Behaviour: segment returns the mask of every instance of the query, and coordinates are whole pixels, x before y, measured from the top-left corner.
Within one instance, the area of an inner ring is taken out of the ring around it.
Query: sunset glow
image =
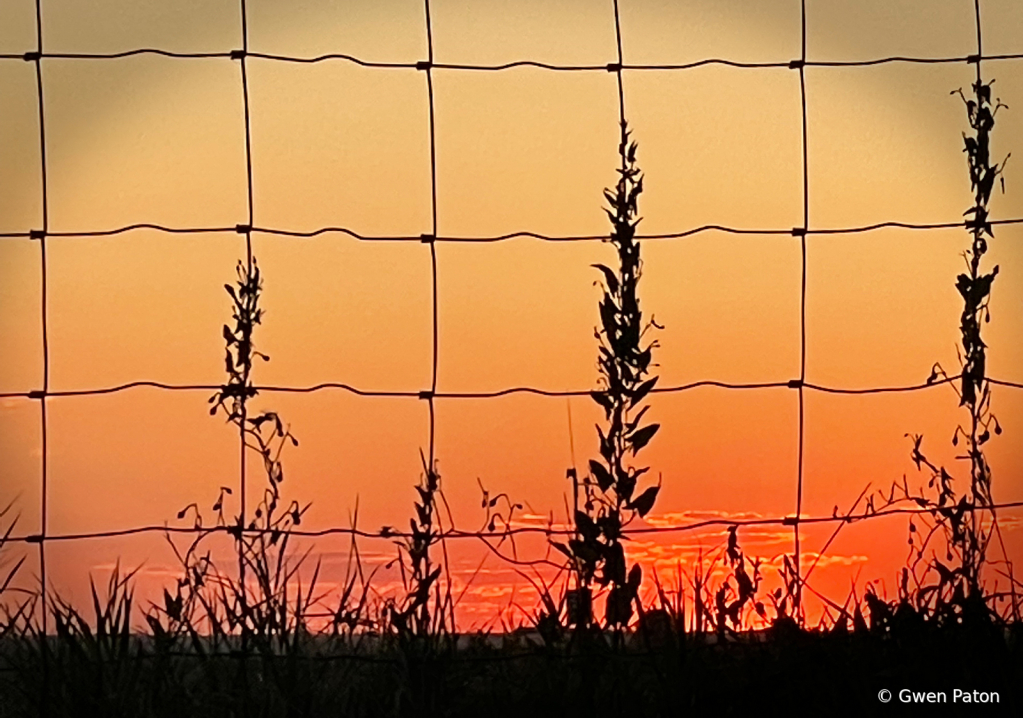
[[[303,63],[247,57],[254,227],[317,234],[313,238],[253,231],[251,247],[264,277],[264,320],[256,331],[256,386],[304,388],[326,383],[409,396],[362,396],[338,387],[303,393],[262,390],[252,404],[281,414],[300,443],[283,452],[285,501],[312,502],[302,529],[358,526],[407,528],[431,438],[429,402],[415,395],[432,387],[434,327],[430,245],[415,239],[438,229],[436,249],[437,394],[476,394],[515,388],[584,393],[597,387],[598,263],[615,259],[608,242],[493,238],[522,231],[556,237],[609,234],[602,190],[616,183],[619,127],[612,2],[432,2],[437,212],[432,204],[430,111],[425,72],[414,67],[364,67],[345,58]],[[238,60],[140,55],[114,59],[42,59],[48,213],[44,220],[35,66],[16,57],[36,48],[34,1],[2,0],[0,21],[0,373],[0,508],[13,501],[19,537],[43,532],[41,404],[28,391],[82,392],[142,381],[215,388],[225,382],[223,325],[231,320],[228,284],[247,245],[234,226],[248,222],[244,100]],[[651,395],[649,417],[662,427],[638,460],[662,486],[654,510],[633,529],[795,516],[800,465],[799,392],[784,384],[801,376],[802,265],[803,157],[799,72],[786,67],[743,68],[715,64],[682,70],[626,68],[623,100],[644,176],[640,234],[674,234],[706,225],[780,233],[740,234],[713,229],[683,237],[642,240],[641,311],[658,322],[655,372],[661,389],[694,383],[781,384],[770,388],[701,387]],[[890,63],[867,67],[807,66],[806,384],[833,390],[925,384],[935,362],[956,375],[962,298],[955,287],[971,237],[961,228],[812,233],[882,223],[958,223],[973,200],[961,137],[968,126],[962,100],[950,92],[974,82],[975,65]],[[209,416],[210,388],[175,391],[140,386],[104,395],[47,397],[47,536],[192,524],[175,516],[194,501],[209,521],[220,486],[235,488],[224,513],[238,513],[239,438],[222,416]],[[519,393],[495,398],[435,398],[434,452],[453,526],[471,532],[487,527],[480,486],[517,504],[513,527],[571,527],[569,467],[585,473],[604,414],[590,398]],[[802,516],[825,517],[850,510],[862,492],[927,482],[911,460],[912,434],[922,434],[929,459],[970,473],[950,440],[966,415],[951,385],[861,396],[804,389]],[[800,2],[620,1],[625,65],[679,64],[714,58],[781,64],[800,57]],[[333,52],[370,62],[415,64],[429,53],[422,1],[248,0],[248,52],[309,58]],[[224,53],[242,46],[237,1],[46,0],[41,41],[47,53],[113,53],[145,47],[184,53]],[[972,1],[872,0],[846,4],[808,1],[806,59],[826,62],[903,56],[962,57],[977,52]],[[815,565],[809,585],[838,604],[873,580],[892,594],[907,554],[908,518],[896,516],[845,525],[827,549],[832,523],[801,528],[802,569]],[[47,580],[59,593],[84,599],[91,575],[139,565],[139,605],[157,597],[179,568],[163,534],[47,542]],[[472,537],[447,545],[460,627],[519,625],[538,605],[531,569],[507,564]],[[984,330],[989,378],[1023,382],[1023,224],[998,225],[984,262],[999,269]],[[642,595],[653,594],[652,568],[664,582],[723,551],[726,525],[638,535],[625,546],[647,569]],[[1005,432],[985,446],[998,503],[1023,502],[1023,389],[995,385],[991,406]],[[1007,109],[998,113],[991,156],[1023,155],[1023,59],[982,63]],[[1016,0],[982,0],[986,54],[1023,52],[1023,6]],[[738,530],[745,555],[762,558],[765,587],[774,590],[784,555],[794,552],[792,526],[766,525]],[[347,535],[297,541],[323,562],[324,586],[338,585],[351,554]],[[360,541],[362,562],[379,570],[381,594],[399,590],[395,542],[385,537]],[[1023,176],[1011,161],[990,206],[995,219],[1023,219]],[[998,514],[1009,559],[1023,560],[1023,510]],[[519,558],[561,560],[541,532],[516,541]],[[13,554],[28,556],[16,585],[39,587],[38,547],[21,544]],[[522,66],[489,71],[443,66],[521,61],[593,68],[565,71]],[[44,341],[40,242],[24,235],[47,225]],[[144,227],[101,237],[80,236],[140,223],[210,232],[179,234]],[[250,461],[248,506],[258,503],[266,480]],[[808,617],[822,616],[822,600],[806,596]]]

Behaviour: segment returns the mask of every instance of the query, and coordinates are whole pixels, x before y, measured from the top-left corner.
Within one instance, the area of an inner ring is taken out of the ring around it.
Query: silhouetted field
[[[548,647],[538,636],[463,636],[456,642],[437,639],[340,641],[306,636],[279,650],[242,653],[184,657],[172,648],[122,636],[108,636],[92,642],[52,640],[45,679],[39,645],[4,645],[8,670],[0,675],[0,716],[66,715],[71,716],[515,716],[528,715],[609,716],[881,714],[882,709],[904,714],[898,691],[944,691],[951,707],[955,688],[987,702],[985,714],[1011,715],[1023,708],[1023,649],[1020,630],[986,632],[928,629],[908,622],[895,628],[826,633],[780,630],[734,636],[725,640],[670,632],[655,637],[632,634],[616,649],[611,635],[584,634]],[[884,707],[877,695],[884,688],[895,694],[892,704]]]

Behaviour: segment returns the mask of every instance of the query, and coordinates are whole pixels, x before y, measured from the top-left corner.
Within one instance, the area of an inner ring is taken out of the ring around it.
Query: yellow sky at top
[[[242,98],[237,62],[141,57],[117,60],[45,60],[51,230],[107,229],[143,221],[176,226],[231,227],[246,217]],[[251,59],[249,65],[256,226],[306,230],[338,224],[368,235],[417,235],[431,228],[426,79],[414,69],[365,69],[339,60],[310,65]],[[519,68],[498,72],[435,70],[439,232],[443,235],[492,235],[526,229],[553,234],[604,233],[601,189],[615,181],[617,102],[614,75]],[[244,246],[236,233],[181,236],[139,231],[104,239],[58,238],[49,240],[51,388],[99,388],[138,379],[185,383],[222,381],[221,325],[228,317],[223,289]],[[788,228],[802,223],[799,76],[793,70],[708,67],[682,72],[626,71],[625,102],[647,180],[641,203],[644,232],[671,232],[711,223],[753,228]],[[256,340],[274,359],[256,370],[258,383],[304,385],[336,380],[367,389],[413,391],[428,387],[431,355],[429,250],[417,243],[359,243],[339,233],[299,240],[256,234],[253,245],[266,274],[266,321]],[[886,221],[955,222],[971,201],[960,139],[966,113],[949,91],[972,82],[971,66],[894,64],[868,68],[808,68],[810,223],[819,228]],[[612,258],[606,245],[517,239],[493,245],[438,245],[440,391],[493,390],[516,385],[585,390],[595,382],[593,330],[598,294],[590,264]],[[886,230],[868,234],[811,237],[808,243],[807,380],[843,387],[919,383],[935,360],[954,370],[959,300],[953,288],[966,233]],[[142,389],[109,397],[51,400],[51,532],[93,530],[163,522],[185,504],[235,482],[236,445],[227,427],[204,413],[205,394],[172,395]],[[643,308],[665,325],[657,358],[665,385],[707,379],[739,382],[784,381],[799,374],[799,242],[791,237],[708,234],[644,244]],[[702,389],[653,401],[662,432],[644,457],[666,481],[657,510],[791,511],[795,500],[796,406],[792,391],[740,392]],[[415,399],[363,399],[330,394],[261,397],[290,421],[303,444],[286,458],[294,492],[312,500],[315,525],[343,524],[356,496],[367,525],[404,524],[426,434],[426,407]],[[517,398],[438,404],[437,452],[456,514],[471,526],[478,516],[476,476],[543,511],[560,510],[569,455],[565,399]],[[926,432],[945,452],[957,414],[951,389],[865,399],[807,393],[806,502],[812,513],[852,500],[868,480],[880,486],[910,470],[905,432]],[[553,63],[605,64],[616,55],[611,2],[507,3],[432,2],[436,62],[492,64],[527,58]],[[674,3],[621,0],[623,47],[627,64],[683,63],[714,56],[746,61],[786,61],[799,56],[799,2]],[[181,51],[221,51],[240,46],[238,3],[43,0],[44,45],[48,52],[113,52],[146,46]],[[415,62],[426,54],[420,2],[358,3],[248,1],[251,51],[309,56],[336,51],[375,61]],[[976,51],[971,1],[954,2],[807,2],[807,56],[812,59],[861,59],[892,55],[959,56]],[[0,233],[40,226],[38,133],[32,65],[0,61]],[[18,239],[0,243],[0,391],[25,391],[41,384],[38,244]],[[1023,229],[998,228],[989,261],[1001,265],[987,336],[993,376],[1022,379]],[[38,409],[14,399],[0,408],[0,499],[17,496],[26,532],[38,525]],[[995,404],[1008,434],[989,449],[1002,499],[1022,498],[1023,454],[1008,427],[1023,426],[1023,396],[1004,389]],[[985,52],[1021,52],[1023,12],[1010,0],[984,1]],[[0,53],[34,48],[33,3],[1,0]],[[1007,104],[1022,106],[1023,60],[986,64]],[[595,413],[585,400],[572,401],[577,461],[593,454]],[[1000,113],[994,139],[998,156],[1023,144],[1023,113]],[[997,217],[1023,217],[1023,197],[1010,162],[1005,193],[991,202]]]

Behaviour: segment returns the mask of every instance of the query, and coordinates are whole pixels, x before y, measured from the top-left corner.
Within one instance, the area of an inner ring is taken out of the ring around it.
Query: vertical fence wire
[[[438,261],[435,241],[438,233],[437,170],[435,109],[435,97],[433,79],[434,48],[430,0],[424,0],[425,22],[428,55],[425,63],[417,63],[417,68],[425,71],[428,95],[431,189],[431,233],[423,238],[429,244],[431,269],[432,325],[432,352],[430,390],[424,393],[428,403],[429,417],[429,446],[428,451],[429,463],[426,471],[434,472],[436,457],[436,422],[435,399],[437,384],[439,357]]]
[[[49,438],[48,433],[47,394],[49,390],[50,368],[49,343],[47,233],[49,229],[49,204],[46,147],[44,88],[42,70],[43,40],[41,0],[35,0],[36,52],[25,57],[33,61],[37,88],[41,185],[41,230],[35,234],[40,244],[40,297],[42,360],[42,389],[39,393],[41,438],[40,443],[40,471],[41,477],[40,504],[39,565],[41,626],[43,639],[42,650],[40,711],[43,716],[48,715],[49,695],[49,665],[48,644],[45,639],[48,628],[46,541],[48,518]]]
[[[244,116],[247,222],[243,229],[245,241],[246,267],[246,277],[251,277],[253,272],[252,228],[254,223],[253,180],[250,104],[247,68],[248,38],[247,5],[246,0],[240,0],[240,16],[242,49],[231,54],[239,62]],[[239,426],[239,441],[240,445],[239,468],[240,473],[239,482],[239,528],[244,529],[246,525],[247,511],[247,471],[246,458],[247,448],[245,434],[247,415],[247,402],[243,400],[241,404],[241,420]],[[240,588],[244,593],[245,579],[245,564],[243,554],[239,546],[239,568]],[[247,385],[242,389],[247,391]]]
[[[617,63],[615,70],[618,94],[619,117],[620,127],[624,130],[626,120],[624,96],[623,75],[623,45],[622,41],[620,17],[618,0],[613,0],[613,4],[617,57]],[[621,149],[622,169],[626,169],[626,163],[624,144]]]
[[[801,0],[801,43],[800,58],[797,64],[799,76],[801,111],[802,173],[802,225],[800,233],[801,267],[800,306],[800,373],[797,385],[798,401],[798,430],[796,511],[793,523],[794,541],[794,564],[796,593],[794,599],[796,615],[800,617],[802,609],[801,550],[800,523],[802,516],[804,474],[805,412],[804,384],[806,379],[806,359],[807,337],[806,314],[807,282],[807,237],[809,226],[808,124],[806,87],[805,76],[806,54],[806,0]]]
[[[976,77],[978,84],[982,81],[981,58],[983,57],[982,42],[982,29],[980,5],[980,0],[974,0],[975,18],[977,46],[976,71]]]

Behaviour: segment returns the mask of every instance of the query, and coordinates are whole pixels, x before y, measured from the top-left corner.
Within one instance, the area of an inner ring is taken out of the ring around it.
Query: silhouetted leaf
[[[638,563],[634,564],[628,575],[627,584],[633,595],[636,595],[641,584],[642,578],[642,571],[641,567]]]
[[[593,264],[592,267],[596,268],[602,272],[608,289],[613,294],[617,294],[619,286],[618,278],[612,269],[602,264]]]
[[[635,406],[646,397],[655,386],[659,378],[660,377],[655,377],[641,384],[633,391],[631,402],[631,406]]]
[[[610,487],[612,483],[612,478],[606,468],[599,462],[595,460],[590,460],[589,463],[590,472],[596,481],[602,491],[607,491]]]
[[[618,310],[610,296],[605,295],[604,299],[599,306],[602,325],[605,333],[612,339],[616,334],[618,327],[616,316]]]
[[[573,559],[574,557],[572,553],[567,546],[562,543],[554,541],[551,541],[551,545],[570,559]]]
[[[738,526],[733,525],[729,527],[728,531],[727,554],[730,562],[737,562],[741,557],[738,546],[737,539],[737,532]]]
[[[644,491],[633,501],[629,507],[643,517],[651,510],[653,506],[660,488],[659,486],[653,486]]]
[[[594,391],[589,394],[593,400],[604,409],[606,414],[612,409],[612,400],[607,392]]]
[[[595,564],[600,560],[601,556],[597,549],[585,542],[577,539],[573,539],[569,541],[569,546],[575,557],[589,564]]]
[[[582,512],[577,510],[575,513],[575,520],[577,529],[586,541],[590,542],[596,539],[600,532],[597,526],[589,516]]]
[[[633,456],[641,449],[646,446],[659,429],[660,424],[653,424],[636,431],[631,435],[630,439]]]

